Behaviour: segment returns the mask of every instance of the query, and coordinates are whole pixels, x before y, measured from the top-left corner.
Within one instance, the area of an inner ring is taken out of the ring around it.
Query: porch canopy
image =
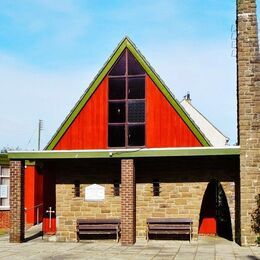
[[[152,157],[175,157],[198,156],[239,156],[240,152],[240,146],[228,146],[226,147],[209,147],[169,148],[152,148],[130,149],[121,149],[87,150],[56,150],[34,151],[12,151],[8,152],[8,156],[10,160],[27,160],[50,159],[72,159],[95,158],[129,158]]]
[[[84,187],[94,183],[106,186],[110,195],[104,203],[106,207],[103,212],[112,211],[103,217],[114,215],[121,218],[121,243],[127,245],[134,244],[137,236],[143,236],[145,231],[145,218],[152,216],[153,212],[164,209],[165,217],[176,215],[171,207],[175,206],[192,217],[194,225],[194,233],[198,235],[201,202],[208,183],[214,180],[224,183],[227,193],[227,197],[231,210],[232,232],[234,237],[236,233],[235,220],[237,218],[235,210],[235,199],[239,186],[239,166],[240,146],[233,147],[159,148],[91,150],[12,151],[8,153],[11,164],[11,207],[12,223],[10,241],[20,243],[23,239],[23,228],[24,224],[22,203],[23,199],[23,165],[35,164],[49,179],[44,196],[50,196],[51,186],[56,192],[56,200],[56,211],[59,217],[66,219],[66,223],[72,224],[68,227],[60,220],[56,235],[63,240],[74,239],[63,230],[75,230],[72,217],[63,216],[62,204],[65,200],[72,212],[73,201],[72,195],[74,182],[76,177]],[[157,200],[153,204],[155,208],[152,213],[150,206],[146,204],[147,198],[143,196],[149,196],[148,200],[153,200],[151,187],[153,180],[159,180],[162,184],[162,190],[161,199],[164,205],[159,205]],[[111,192],[115,180],[121,183],[120,200],[113,196]],[[88,203],[81,199],[82,207],[86,210]],[[51,179],[56,173],[56,179]],[[140,199],[144,201],[140,205]]]

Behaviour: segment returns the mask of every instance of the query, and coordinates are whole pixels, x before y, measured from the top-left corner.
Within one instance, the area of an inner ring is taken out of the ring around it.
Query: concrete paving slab
[[[174,260],[189,260],[194,259],[194,254],[192,253],[179,253],[175,256]]]
[[[241,247],[234,243],[220,238],[208,238],[199,239],[190,243],[185,241],[174,241],[152,240],[147,243],[145,240],[138,240],[136,244],[132,246],[122,246],[114,241],[83,241],[78,243],[58,242],[48,242],[39,238],[20,244],[11,244],[8,237],[6,236],[0,238],[0,259],[10,259],[14,260],[19,259],[89,259],[116,259],[120,260],[131,259],[147,259],[174,259],[176,260],[181,259],[185,260],[194,259],[202,260],[219,259],[249,259],[253,260],[260,259],[260,247]]]

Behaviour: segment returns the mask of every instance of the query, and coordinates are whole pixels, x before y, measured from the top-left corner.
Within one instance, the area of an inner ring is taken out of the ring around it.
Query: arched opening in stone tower
[[[220,182],[216,180],[212,180],[208,185],[204,194],[204,195],[201,207],[199,223],[199,234],[208,235],[217,235],[221,237],[225,238],[232,241],[232,230],[230,212],[226,196],[223,188]]]

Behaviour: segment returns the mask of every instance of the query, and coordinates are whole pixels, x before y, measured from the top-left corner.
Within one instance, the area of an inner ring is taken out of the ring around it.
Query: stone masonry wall
[[[151,183],[147,184],[137,184],[137,236],[141,238],[145,238],[146,226],[146,218],[191,218],[193,221],[193,227],[194,237],[197,237],[198,233],[200,211],[203,198],[208,182],[202,182],[200,183],[160,183],[161,189],[160,196],[153,196]],[[226,194],[231,214],[233,237],[235,228],[234,224],[235,216],[235,211],[234,207],[235,203],[234,198],[234,182],[221,182],[222,186]]]
[[[136,207],[137,211],[137,236],[144,239],[146,230],[146,219],[153,217],[163,218],[168,217],[176,218],[177,217],[192,218],[193,224],[194,237],[198,236],[199,220],[202,200],[208,184],[211,180],[219,180],[225,192],[229,207],[231,218],[233,238],[235,239],[235,186],[238,176],[238,170],[232,169],[227,165],[225,170],[220,170],[213,162],[209,169],[203,169],[205,163],[200,163],[198,167],[194,163],[189,163],[189,158],[185,161],[179,160],[175,162],[170,162],[165,160],[161,160],[152,163],[150,160],[140,161],[136,163],[137,193],[137,203]],[[158,179],[160,183],[160,196],[153,196],[152,183],[152,179]]]
[[[241,192],[241,223],[241,241],[239,241],[242,245],[255,244],[256,235],[251,231],[251,213],[256,206],[255,200],[255,196],[260,193],[260,107],[260,65],[259,52],[258,35],[256,13],[256,0],[237,0],[237,69],[238,85],[237,89],[238,93],[238,139],[241,147],[240,164]]]
[[[160,183],[160,196],[153,196],[152,187],[151,181],[149,184],[137,184],[137,236],[144,238],[146,229],[146,218],[174,218],[178,217],[182,218],[191,218],[194,222],[193,230],[195,235],[198,233],[198,224],[201,204],[203,197],[205,191],[208,183],[207,182],[201,183]]]
[[[239,177],[238,167],[239,163],[238,158],[226,158],[222,160],[217,160],[213,158],[198,159],[194,158],[172,159],[135,159],[136,191],[136,231],[137,237],[144,239],[146,227],[146,218],[155,217],[191,217],[194,222],[194,233],[196,238],[198,231],[200,210],[203,197],[208,184],[210,181],[215,179],[220,181],[225,192],[228,202],[231,215],[233,238],[235,233],[235,186]],[[115,160],[97,161],[93,162],[89,162],[79,165],[70,165],[64,164],[57,167],[56,172],[57,176],[56,195],[56,210],[58,222],[57,233],[58,240],[63,241],[76,241],[76,218],[121,218],[121,201],[120,197],[115,197],[113,193],[113,180],[120,179],[120,161]],[[104,201],[100,202],[88,202],[84,201],[84,187],[94,183],[100,184],[105,187],[106,196]],[[161,193],[159,197],[154,197],[152,193],[152,179],[159,179],[161,188]],[[75,178],[81,181],[81,198],[74,198],[74,183]]]
[[[103,164],[101,160],[97,162],[90,162],[85,164],[73,165],[65,165],[57,167],[56,174],[57,178],[56,191],[56,205],[57,227],[57,237],[59,241],[76,241],[76,222],[77,218],[121,218],[121,205],[120,196],[114,196],[113,189],[113,184],[114,180],[120,180],[120,162],[121,161]],[[97,184],[105,187],[105,200],[96,202],[88,202],[84,200],[84,188],[92,184]],[[80,197],[74,197],[74,181],[79,180],[81,184],[80,187]]]

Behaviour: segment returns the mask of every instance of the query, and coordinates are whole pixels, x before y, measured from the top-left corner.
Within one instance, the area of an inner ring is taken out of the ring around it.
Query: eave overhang
[[[233,146],[231,147],[199,147],[169,148],[157,148],[129,149],[122,149],[100,150],[62,150],[28,151],[14,151],[8,152],[8,158],[11,160],[40,160],[49,159],[47,160],[56,159],[70,159],[107,158],[131,158],[154,157],[179,157],[194,156],[192,157],[201,156],[240,156],[240,146]]]
[[[6,153],[1,153],[0,156],[0,166],[3,165],[9,165],[9,163],[8,154]]]

